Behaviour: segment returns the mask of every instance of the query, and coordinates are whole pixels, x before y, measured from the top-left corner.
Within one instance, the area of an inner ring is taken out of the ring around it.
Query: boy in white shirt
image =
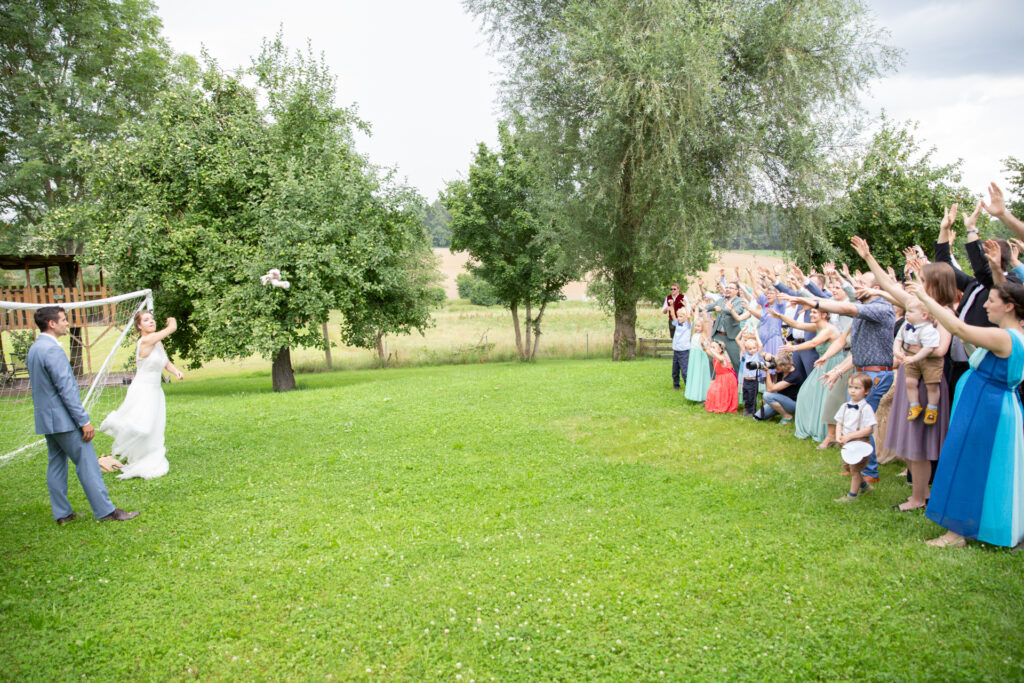
[[[691,343],[691,326],[689,310],[685,306],[675,311],[675,326],[672,343],[673,356],[672,371],[673,390],[680,390],[680,376],[684,385],[687,380],[689,357]]]
[[[931,355],[940,344],[939,332],[932,323],[923,304],[915,299],[906,310],[906,319],[894,341],[894,356],[904,358],[906,389],[910,405],[907,417],[907,421],[913,421],[921,415],[922,409],[919,400],[919,381],[923,379],[926,386],[928,404],[924,419],[926,425],[935,424],[938,418],[938,406],[944,361],[942,357]]]
[[[836,438],[841,447],[847,450],[846,445],[855,441],[866,442],[870,446],[872,434],[877,423],[873,409],[865,398],[872,389],[873,379],[866,373],[859,372],[852,375],[848,382],[848,390],[849,402],[843,404],[835,415],[836,425]],[[862,473],[867,464],[871,451],[870,447],[859,462],[849,463],[844,453],[844,462],[848,464],[851,472],[850,490],[834,501],[841,503],[856,502],[860,494],[871,492],[874,488],[864,480]]]

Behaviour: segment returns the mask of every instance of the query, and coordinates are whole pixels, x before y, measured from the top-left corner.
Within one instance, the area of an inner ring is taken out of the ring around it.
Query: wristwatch
[[[816,300],[815,303],[815,308],[816,310],[820,309],[820,300]]]

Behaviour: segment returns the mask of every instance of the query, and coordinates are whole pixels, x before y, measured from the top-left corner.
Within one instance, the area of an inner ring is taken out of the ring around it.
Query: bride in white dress
[[[176,330],[176,319],[167,318],[167,327],[157,332],[155,318],[148,310],[136,314],[134,325],[141,336],[137,346],[136,373],[121,406],[109,414],[100,427],[101,431],[113,437],[112,456],[123,456],[126,464],[118,475],[119,479],[139,478],[148,479],[159,477],[167,473],[170,467],[165,454],[164,437],[166,420],[164,395],[161,386],[162,371],[166,369],[180,380],[184,375],[169,361],[160,341]]]

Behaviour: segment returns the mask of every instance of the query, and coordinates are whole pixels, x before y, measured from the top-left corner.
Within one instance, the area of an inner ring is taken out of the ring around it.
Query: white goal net
[[[98,431],[98,426],[109,412],[120,405],[134,371],[135,343],[133,320],[136,313],[144,308],[152,310],[152,297],[149,289],[118,296],[80,301],[64,301],[75,297],[76,290],[59,288],[24,288],[0,291],[0,466],[17,456],[45,452],[45,439],[36,434],[29,376],[26,366],[27,351],[40,333],[33,319],[34,312],[45,306],[60,305],[65,311],[70,324],[69,334],[59,338],[78,380],[82,402],[96,428],[96,450],[99,455],[108,452],[110,439]],[[51,303],[40,303],[38,299],[48,299]]]

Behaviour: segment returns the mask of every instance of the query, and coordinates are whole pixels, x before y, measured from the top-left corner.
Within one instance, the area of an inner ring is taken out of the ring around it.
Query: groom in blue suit
[[[85,492],[95,518],[100,521],[126,521],[138,516],[138,511],[129,512],[116,508],[111,502],[105,486],[92,443],[94,429],[79,397],[79,387],[58,337],[67,333],[69,326],[64,310],[56,305],[37,309],[34,319],[41,333],[30,349],[27,358],[34,407],[36,434],[45,435],[48,449],[47,481],[54,518],[59,526],[79,517],[72,509],[67,497],[68,459],[75,464],[77,476]]]

